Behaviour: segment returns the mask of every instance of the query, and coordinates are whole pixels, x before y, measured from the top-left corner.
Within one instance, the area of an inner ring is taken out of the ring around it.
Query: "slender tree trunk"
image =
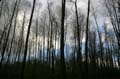
[[[15,37],[16,33],[17,20],[18,12],[19,12],[19,8],[20,0],[17,7],[15,18],[15,21],[13,30],[13,34],[10,46],[10,49],[8,53],[8,57],[7,61],[8,63],[10,59],[9,59],[12,49]],[[14,53],[14,52],[13,51],[13,53]],[[7,64],[7,63],[6,62],[6,64]]]
[[[75,9],[76,13],[75,11],[76,15],[77,27],[77,41],[78,45],[77,58],[77,62],[80,63],[81,63],[81,53],[80,40],[80,31],[81,29],[80,28],[78,15],[77,4],[77,0],[75,2]]]
[[[61,60],[61,76],[62,78],[60,79],[66,79],[66,68],[65,63],[64,50],[64,24],[65,16],[65,12],[66,0],[62,0],[62,10],[61,23],[61,35],[60,44],[61,56],[60,54]]]
[[[86,37],[85,48],[85,52],[86,60],[85,58],[86,70],[86,79],[88,79],[88,40],[89,28],[89,20],[90,8],[90,0],[88,0],[88,9],[87,16],[86,29]]]
[[[9,37],[11,30],[13,20],[16,9],[17,5],[17,0],[16,0],[15,4],[12,15],[10,21],[10,25],[8,29],[8,31],[5,42],[4,42],[2,51],[1,52],[2,57],[1,55],[0,65],[0,70],[1,68],[1,66],[4,58],[5,50],[6,50],[9,38]]]
[[[25,46],[24,54],[22,67],[21,74],[21,79],[24,79],[24,74],[26,61],[27,53],[28,45],[28,41],[30,33],[30,30],[32,22],[34,12],[35,6],[35,4],[36,0],[33,0],[33,5],[31,14],[29,23],[28,28],[26,39]]]
[[[21,52],[24,47],[23,43],[24,45],[24,31],[25,21],[26,17],[25,19],[26,14],[26,10],[25,10],[23,19],[22,28],[20,34],[20,35],[18,43],[18,47],[17,51],[18,55],[18,61],[19,63],[20,57]]]

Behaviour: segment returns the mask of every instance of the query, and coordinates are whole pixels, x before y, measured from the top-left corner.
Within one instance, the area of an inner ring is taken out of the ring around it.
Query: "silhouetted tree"
[[[24,74],[26,61],[27,54],[28,44],[29,37],[31,25],[32,23],[33,13],[34,15],[35,4],[36,0],[33,0],[33,5],[31,14],[29,23],[28,28],[26,39],[25,44],[25,48],[24,52],[23,63],[21,73],[21,79],[24,79]]]
[[[85,52],[86,60],[85,58],[86,68],[86,75],[87,79],[88,79],[88,65],[87,67],[88,61],[88,40],[89,28],[89,20],[90,8],[90,0],[88,0],[88,6],[87,15],[86,28],[86,37],[85,48]]]
[[[65,64],[64,51],[64,24],[65,20],[64,22],[65,18],[65,12],[66,0],[62,0],[61,3],[62,1],[62,9],[61,13],[62,11],[61,20],[61,34],[60,43],[60,47],[61,55],[60,53],[61,61],[61,73],[62,79],[66,79],[66,69]]]

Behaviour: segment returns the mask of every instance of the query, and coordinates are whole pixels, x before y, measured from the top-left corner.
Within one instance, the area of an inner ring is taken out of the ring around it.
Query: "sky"
[[[94,5],[94,9],[96,10],[94,10],[96,13],[98,18],[97,19],[100,26],[102,26],[104,22],[106,19],[105,15],[103,15],[105,10],[103,4],[101,3],[104,3],[100,0],[91,0],[92,4],[93,7]],[[42,5],[41,11],[42,10],[46,7],[47,7],[47,1],[53,2],[55,5],[61,5],[61,1],[60,3],[61,0],[36,0],[37,2],[36,1],[37,4],[41,3]],[[84,11],[86,15],[87,13],[87,4],[88,0],[78,0],[78,8],[80,8],[83,13]],[[74,5],[71,3],[67,3],[67,6],[71,7],[70,6],[74,9]],[[29,0],[31,2],[34,0]],[[91,11],[93,11],[92,8]],[[69,6],[69,4],[70,4],[70,5]]]
[[[99,27],[101,27],[105,24],[104,23],[108,24],[109,27],[110,23],[108,19],[108,16],[107,18],[104,14],[103,16],[104,12],[104,7],[101,1],[102,0],[90,0],[93,2],[91,3],[94,8],[94,10],[92,9],[91,8],[90,19],[92,22],[92,26],[96,26],[95,25],[95,24],[93,16],[92,17],[93,12],[95,12],[97,16],[97,20]],[[78,0],[78,5],[77,3],[78,7],[79,9],[80,7],[81,12],[84,13],[85,17],[87,14],[87,4],[88,0]],[[41,14],[44,10],[45,9],[47,8],[47,2],[48,0],[36,0],[37,2],[36,1],[37,6],[39,3],[41,5],[40,10],[40,14],[39,14],[41,17]],[[71,45],[72,40],[70,39],[72,34],[70,33],[72,33],[71,30],[72,30],[71,27],[68,27],[67,35],[66,44]],[[60,0],[49,0],[49,1],[53,2],[54,6],[58,5],[62,5],[61,4]],[[74,11],[74,5],[71,3],[67,3],[66,6],[67,4],[66,8],[67,7],[72,11]],[[19,14],[18,19],[21,20],[22,20],[23,16],[22,18],[23,14]],[[84,44],[85,40],[85,36],[84,35],[82,41]],[[25,32],[26,34],[27,30],[27,25],[28,27],[27,23],[25,29],[26,27]],[[31,6],[32,5],[32,1],[34,0],[27,0],[31,2]],[[29,14],[28,14],[26,16],[29,20]],[[37,37],[42,39],[44,38],[41,37]],[[33,39],[31,36],[30,39]],[[46,47],[47,45],[47,43],[45,45]],[[46,42],[48,41],[47,40],[46,38]],[[35,7],[38,8],[38,6]],[[60,47],[58,46],[57,46],[58,48]],[[96,27],[92,27],[94,28]],[[30,14],[30,11],[29,12]]]

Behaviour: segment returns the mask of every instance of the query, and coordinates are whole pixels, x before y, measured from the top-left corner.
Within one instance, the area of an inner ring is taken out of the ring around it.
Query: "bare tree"
[[[1,52],[2,58],[1,56],[0,66],[0,70],[1,68],[1,67],[3,60],[6,48],[7,48],[7,44],[8,44],[9,37],[11,30],[13,20],[15,13],[17,5],[17,0],[16,0],[15,5],[13,9],[13,12],[10,20],[10,24],[8,30],[5,42],[4,41],[3,47]]]
[[[30,30],[32,22],[33,14],[34,14],[35,4],[36,0],[33,0],[33,5],[31,14],[29,23],[28,28],[27,34],[26,38],[25,45],[24,55],[22,68],[21,73],[21,79],[24,79],[24,73],[26,61],[27,54],[28,44],[29,37],[30,33]]]
[[[61,23],[61,35],[60,44],[61,56],[60,54],[61,60],[61,73],[62,79],[66,79],[66,69],[65,64],[64,51],[64,24],[65,20],[64,22],[65,18],[65,12],[66,0],[62,0],[61,3],[62,1],[62,10]]]
[[[86,74],[87,76],[86,77],[88,78],[88,65],[87,67],[88,59],[88,41],[89,29],[89,20],[90,8],[90,0],[88,0],[88,6],[87,15],[86,28],[86,37],[85,48],[85,52],[86,60],[85,58],[86,68]]]

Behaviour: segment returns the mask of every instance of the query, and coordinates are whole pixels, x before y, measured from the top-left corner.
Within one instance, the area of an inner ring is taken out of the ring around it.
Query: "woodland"
[[[0,0],[0,79],[120,79],[120,0]],[[84,1],[86,2],[85,6],[85,10],[80,8],[80,7]],[[103,20],[104,17],[108,18]],[[97,9],[101,7],[101,9]],[[102,18],[102,20],[99,19]]]

